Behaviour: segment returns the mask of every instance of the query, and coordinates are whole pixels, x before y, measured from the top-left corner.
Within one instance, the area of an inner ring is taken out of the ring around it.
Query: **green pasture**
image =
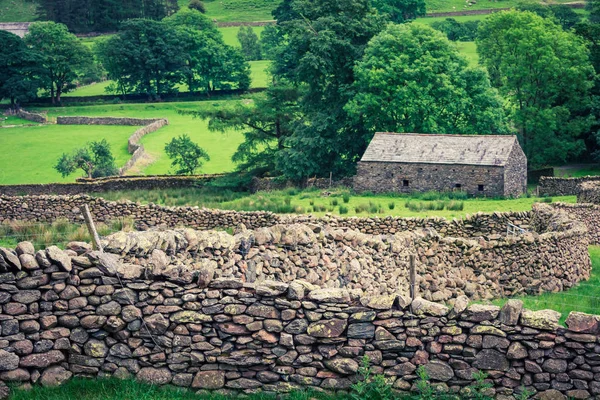
[[[562,177],[576,177],[595,176],[600,175],[600,164],[575,164],[573,165],[569,165],[557,167],[554,168],[555,176]]]
[[[240,47],[239,41],[237,38],[237,34],[240,28],[241,27],[219,27],[218,30],[222,33],[225,44],[236,47]],[[264,26],[256,26],[252,27],[255,33],[260,37],[261,32],[264,30]]]
[[[15,116],[4,116],[0,113],[0,127],[12,126],[25,125],[38,125],[35,123]]]
[[[463,55],[468,61],[470,66],[477,66],[479,62],[479,56],[477,52],[476,42],[460,42],[458,41],[454,43],[459,51],[459,53]]]
[[[375,216],[428,217],[435,216],[447,218],[460,218],[480,212],[529,211],[535,202],[548,201],[576,202],[576,196],[567,196],[544,199],[532,197],[525,197],[514,199],[468,198],[456,199],[451,195],[435,193],[404,195],[396,193],[384,194],[353,194],[348,189],[314,190],[302,190],[290,189],[250,194],[246,192],[232,192],[220,189],[206,188],[202,189],[177,189],[146,191],[124,191],[103,193],[99,196],[109,200],[129,200],[144,203],[153,203],[168,206],[194,206],[245,211],[255,211],[259,210],[288,213],[309,213],[320,217],[328,213],[349,216]],[[450,204],[463,207],[453,207],[449,209]]]
[[[267,21],[273,19],[272,12],[278,5],[281,0],[210,0],[204,2],[207,11],[206,16],[219,22],[240,22]],[[179,5],[184,6],[188,4],[189,0],[179,0]]]
[[[36,2],[33,0],[0,0],[0,22],[30,22],[35,20]]]
[[[127,152],[127,139],[134,131],[136,127],[110,126],[84,126],[45,125],[41,126],[20,127],[0,129],[0,149],[7,149],[0,158],[0,184],[18,184],[64,182],[75,181],[77,174],[64,179],[53,167],[62,153],[71,151],[91,141],[105,139],[110,143],[118,166],[122,166],[130,156]]]
[[[202,107],[220,107],[225,104],[226,100],[219,101],[158,103],[152,104],[108,104],[96,106],[79,106],[47,109],[49,117],[64,116],[122,116],[142,118],[158,118],[163,117],[169,119],[169,125],[144,137],[141,142],[151,157],[146,167],[139,171],[132,171],[132,173],[155,174],[167,174],[170,169],[170,161],[164,153],[164,145],[173,138],[185,133],[207,151],[211,158],[199,172],[206,173],[219,173],[233,170],[234,166],[231,160],[231,156],[243,138],[241,133],[232,131],[224,134],[208,132],[207,122],[178,114],[176,110],[196,110]],[[57,126],[63,130],[66,139],[77,144],[97,138],[104,137],[96,133],[92,134],[88,126],[74,126]],[[125,150],[128,137],[137,127],[95,127],[104,128],[108,131],[124,129],[128,134],[124,135],[122,141],[112,147],[114,151],[119,144]],[[58,149],[51,151],[50,158],[54,160],[60,156],[60,145],[56,145]],[[31,144],[29,153],[35,157],[34,149],[47,149],[43,144],[39,144],[39,148]],[[71,135],[75,133],[81,137],[74,141]],[[18,183],[19,177],[15,176],[11,180]],[[74,174],[70,181],[76,179]]]

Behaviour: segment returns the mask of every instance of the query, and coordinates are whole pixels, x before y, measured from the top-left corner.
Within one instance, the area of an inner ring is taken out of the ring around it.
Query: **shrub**
[[[338,206],[338,200],[334,198],[334,199],[331,200],[330,204],[335,207],[336,206]]]
[[[191,0],[188,5],[188,8],[196,10],[204,14],[206,13],[206,9],[204,4],[202,1],[198,0]]]
[[[376,203],[369,202],[369,207],[368,209],[369,213],[374,214],[378,212],[380,208],[379,205],[375,204]]]
[[[553,201],[552,197],[544,197],[543,200],[544,203],[552,203]]]
[[[353,400],[390,400],[394,398],[391,385],[383,375],[374,375],[370,366],[370,361],[367,355],[362,358],[358,373],[358,381],[351,386],[350,398]]]
[[[464,208],[464,202],[460,201],[452,201],[446,206],[447,210],[454,211],[462,211]]]
[[[339,208],[339,213],[342,214],[347,214],[348,212],[348,208],[346,206],[340,205]]]
[[[314,199],[311,199],[309,202],[310,205],[313,206],[314,206],[315,202]]]
[[[343,196],[343,202],[347,204],[348,202],[349,204],[350,198],[350,194],[346,193],[344,193]]]
[[[394,202],[390,202],[388,205],[388,207],[390,210],[394,210],[395,208],[395,204]]]

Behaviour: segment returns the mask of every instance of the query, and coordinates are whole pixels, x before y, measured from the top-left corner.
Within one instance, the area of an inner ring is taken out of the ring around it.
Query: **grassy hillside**
[[[35,15],[36,5],[34,0],[0,0],[0,22],[27,22],[35,20]]]
[[[141,118],[151,118],[164,117],[169,120],[169,125],[144,137],[142,143],[152,158],[146,167],[135,173],[160,174],[169,173],[170,161],[164,153],[164,145],[173,138],[185,133],[207,151],[211,158],[205,165],[200,172],[205,173],[217,173],[231,171],[234,166],[231,161],[231,156],[242,139],[241,134],[237,132],[229,132],[225,134],[208,132],[207,122],[178,114],[176,110],[195,110],[201,107],[220,107],[227,101],[207,101],[203,102],[109,105],[78,107],[68,107],[47,110],[50,118],[58,116],[127,116]],[[86,127],[76,126],[55,126],[58,130],[62,130],[62,137],[53,138],[58,143],[55,148],[46,149],[47,157],[53,162],[61,155],[62,142],[69,140],[75,147],[80,143],[97,138],[103,138],[102,133],[93,132]],[[136,128],[123,127],[125,134],[113,146],[113,150],[120,146],[125,150],[127,138]],[[21,153],[35,158],[34,148],[40,149],[45,147],[43,142],[33,143]],[[21,181],[19,171],[14,171],[5,178],[0,177],[0,183],[10,180],[15,183]],[[37,183],[50,182],[50,177],[41,174]],[[0,148],[4,148],[3,136],[0,137]],[[74,134],[80,135],[76,141],[71,138]],[[99,127],[110,131],[114,127]],[[1,135],[10,129],[0,131]],[[26,131],[22,131],[21,135],[25,136]],[[70,180],[75,180],[75,175]]]

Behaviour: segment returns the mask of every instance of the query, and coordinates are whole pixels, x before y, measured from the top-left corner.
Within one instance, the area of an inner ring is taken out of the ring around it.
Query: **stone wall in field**
[[[30,121],[38,123],[44,124],[48,122],[48,119],[46,114],[36,113],[29,112],[22,109],[18,111],[17,116],[20,118]]]
[[[415,388],[417,367],[424,366],[436,390],[459,392],[474,383],[473,372],[486,371],[496,396],[514,396],[524,388],[546,399],[566,398],[585,399],[600,395],[599,317],[574,312],[567,318],[568,329],[558,327],[559,313],[548,310],[535,312],[523,309],[521,301],[510,301],[503,307],[469,304],[466,296],[457,297],[451,307],[418,298],[412,301],[398,291],[382,297],[352,289],[318,288],[298,276],[285,282],[269,280],[249,282],[244,276],[217,277],[231,267],[221,263],[230,256],[240,266],[255,259],[257,251],[262,253],[263,268],[284,271],[284,264],[276,265],[276,260],[295,259],[296,266],[320,260],[297,257],[317,244],[290,241],[292,235],[272,229],[269,242],[247,248],[243,241],[251,233],[243,231],[234,238],[218,232],[154,232],[154,236],[115,236],[106,241],[108,253],[91,252],[87,243],[71,243],[64,252],[55,247],[37,251],[28,243],[20,243],[15,250],[0,249],[0,396],[8,391],[8,386],[34,383],[52,387],[75,376],[134,378],[155,384],[168,384],[200,390],[285,392],[309,387],[331,390],[348,389],[355,380],[361,358],[368,357],[374,373],[386,375],[396,390],[408,391]],[[371,258],[376,259],[381,240],[370,236],[362,246],[353,244],[362,237],[335,237],[326,232],[320,242],[326,248],[372,249]],[[326,253],[332,263],[339,262],[341,253]],[[312,236],[306,229],[298,231],[298,238]],[[185,251],[190,257],[187,262],[181,257]],[[282,244],[288,251],[280,258]]]
[[[223,176],[219,174],[213,175],[171,176],[127,176],[111,177],[95,179],[78,179],[76,183],[35,184],[11,185],[0,185],[0,195],[9,196],[32,196],[30,197],[49,195],[76,195],[94,193],[100,193],[109,191],[134,190],[149,190],[168,189],[201,187],[214,179]]]
[[[557,196],[578,195],[580,192],[580,184],[588,182],[600,182],[600,176],[591,176],[574,178],[546,177],[542,176],[539,181],[538,191],[540,196]]]
[[[161,120],[162,119],[148,119],[140,118],[118,117],[94,117],[72,116],[59,116],[57,119],[57,124],[70,125],[110,125],[133,126],[145,126]]]
[[[202,209],[195,207],[164,207],[127,202],[117,203],[82,196],[68,197],[0,197],[0,223],[15,220],[47,222],[62,218],[81,224],[83,204],[88,204],[96,221],[105,222],[119,217],[132,219],[137,229],[185,227],[202,230],[244,227],[257,230],[248,237],[250,247],[256,242],[260,249],[245,252],[257,258],[230,268],[235,277],[246,274],[249,281],[254,276],[287,281],[310,276],[309,282],[325,286],[368,290],[372,293],[388,293],[407,289],[408,254],[415,254],[423,270],[419,277],[423,297],[429,300],[449,300],[465,294],[474,299],[486,299],[528,293],[532,294],[564,290],[589,277],[590,262],[587,250],[587,230],[583,224],[544,204],[536,205],[531,213],[478,215],[464,220],[448,221],[441,219],[410,219],[312,218],[304,216],[283,216],[267,212],[242,212]],[[137,233],[133,237],[122,234],[111,248],[124,249],[141,240],[144,246],[157,241],[153,230],[146,235]],[[528,228],[525,234],[506,236],[507,221]],[[260,247],[283,236],[289,249],[265,249]],[[350,247],[329,247],[338,238],[349,241],[358,247],[367,245],[367,249],[359,251]],[[303,245],[296,258],[287,259],[286,253],[295,252],[299,242]],[[185,243],[185,231],[168,240]],[[240,261],[230,254],[223,263],[228,265]],[[281,232],[291,226],[305,227],[291,230],[287,237]],[[407,249],[401,257],[396,255],[397,248]],[[261,262],[263,258],[276,261],[267,263]],[[315,270],[305,264],[321,266]],[[151,253],[152,249],[142,252]]]
[[[575,204],[565,203],[553,203],[552,206],[557,209],[568,213],[572,218],[580,220],[586,225],[588,233],[587,236],[590,244],[595,245],[600,245],[600,206],[598,205],[588,203],[584,204],[579,203]]]

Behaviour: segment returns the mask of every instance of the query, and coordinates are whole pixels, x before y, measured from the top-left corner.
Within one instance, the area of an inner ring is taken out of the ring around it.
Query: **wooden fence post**
[[[416,278],[415,256],[416,255],[412,254],[409,256],[410,268],[409,272],[410,278],[410,293],[411,301],[415,299],[417,295]]]
[[[83,214],[85,222],[89,232],[92,239],[92,245],[95,250],[104,251],[100,243],[100,239],[98,234],[89,208],[86,203],[84,206],[84,212]]]

